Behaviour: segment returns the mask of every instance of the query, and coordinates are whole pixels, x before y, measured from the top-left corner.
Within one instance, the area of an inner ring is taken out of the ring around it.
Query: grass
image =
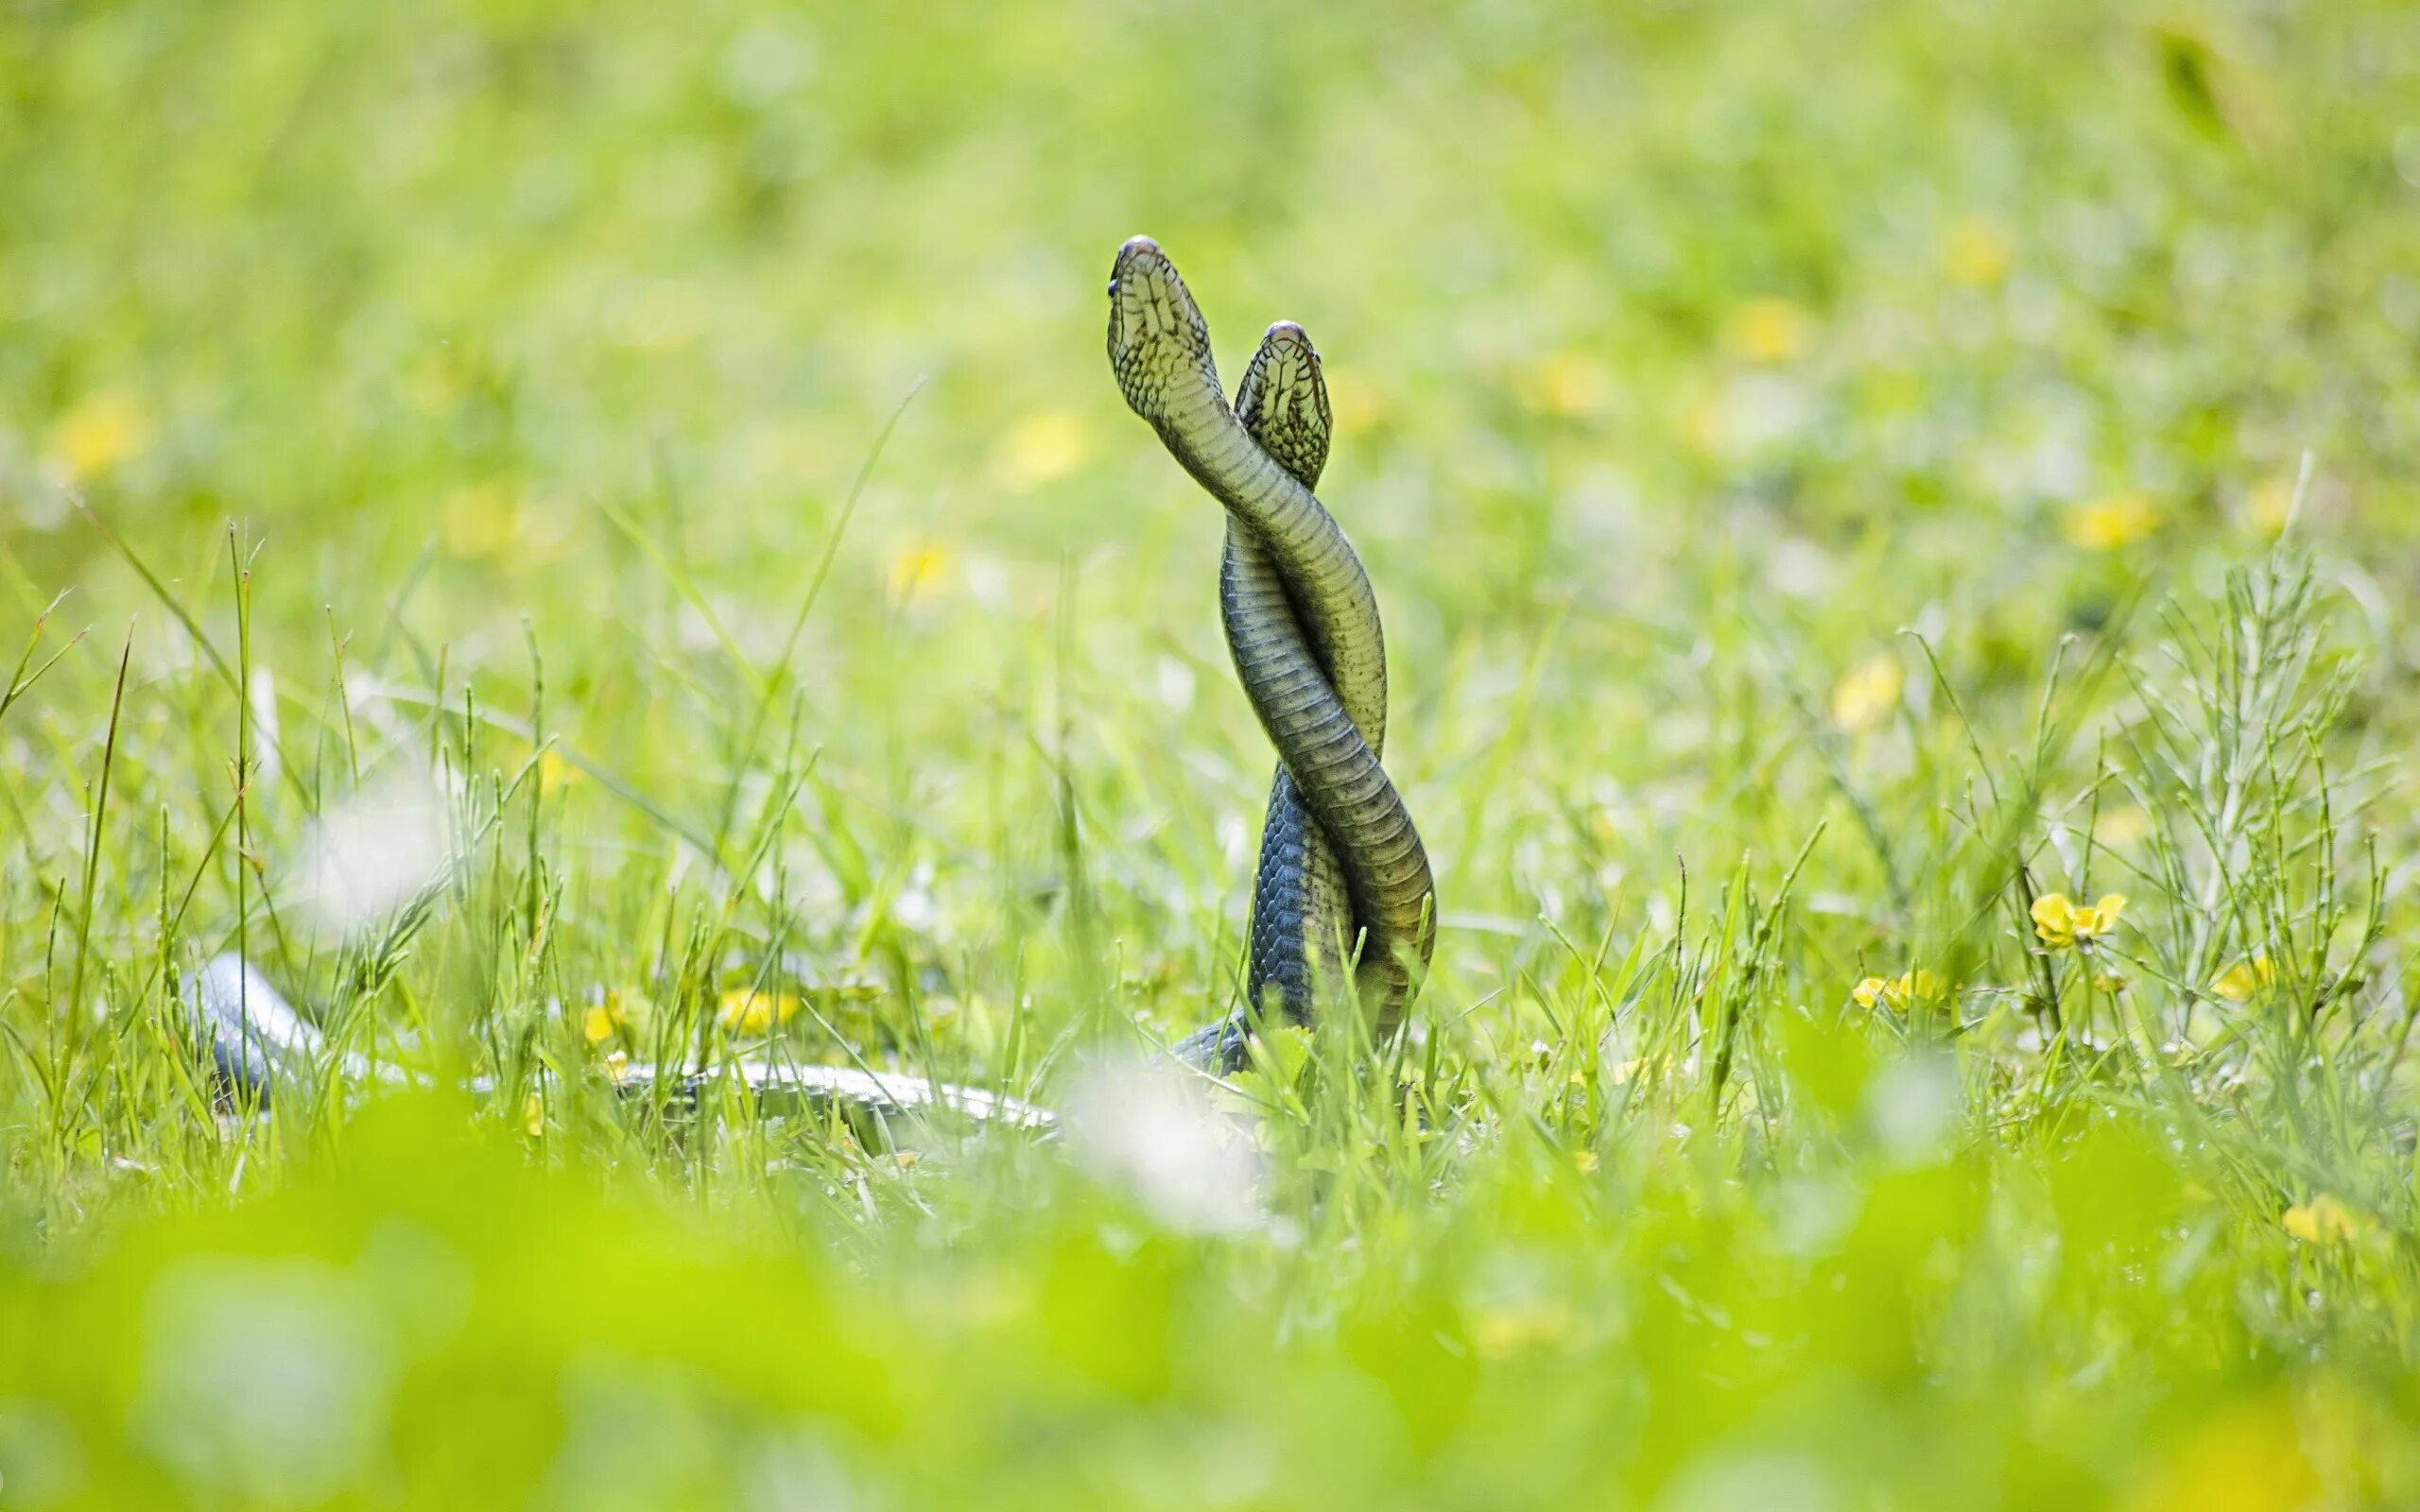
[[[0,1495],[13,1504],[2365,1507],[2420,1502],[2420,1233],[2414,1177],[2415,644],[2403,611],[2420,570],[2420,23],[2399,3],[1644,8],[942,5],[925,14],[526,3],[401,8],[18,4],[0,29],[0,614],[24,646],[0,701]],[[1340,433],[1325,489],[1378,584],[1396,689],[1389,763],[1439,865],[1441,943],[1406,1039],[1281,1035],[1227,1088],[1165,1082],[1134,1068],[1233,1003],[1268,758],[1217,639],[1215,510],[1119,404],[1099,352],[1101,275],[1133,231],[1155,233],[1188,272],[1232,369],[1269,318],[1302,318],[1326,352]],[[1068,1114],[1064,1139],[760,1115],[732,1090],[687,1108],[613,1091],[613,1058],[756,1057],[906,1068],[1033,1097]],[[216,1099],[183,994],[201,962],[237,949],[354,1049],[494,1089],[363,1098],[324,1078],[268,1117]]]

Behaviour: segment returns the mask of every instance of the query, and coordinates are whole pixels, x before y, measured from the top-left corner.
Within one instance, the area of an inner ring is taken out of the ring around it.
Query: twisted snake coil
[[[1173,266],[1148,236],[1122,247],[1110,281],[1109,359],[1127,402],[1228,513],[1219,595],[1227,641],[1248,697],[1279,755],[1253,888],[1246,1008],[1180,1043],[1178,1053],[1200,1065],[1229,1070],[1243,1059],[1251,1010],[1272,1005],[1294,1022],[1307,1022],[1354,964],[1355,988],[1382,1034],[1400,1019],[1434,947],[1433,877],[1418,833],[1379,761],[1388,715],[1384,647],[1374,591],[1349,541],[1313,492],[1330,448],[1330,409],[1318,356],[1301,327],[1283,322],[1269,328],[1230,407],[1219,382],[1205,321]],[[354,1085],[412,1082],[403,1070],[336,1050],[239,956],[224,955],[198,973],[190,987],[221,1077],[267,1103],[273,1086],[333,1072]],[[1016,1100],[918,1078],[859,1070],[743,1062],[723,1067],[768,1106],[847,1104],[887,1120],[942,1106],[980,1118],[1047,1128],[1050,1113]],[[617,1084],[628,1093],[662,1084],[683,1098],[696,1096],[717,1072],[631,1067]],[[474,1078],[471,1091],[493,1091],[491,1078]]]
[[[1271,1000],[1291,1019],[1310,1017],[1322,977],[1335,978],[1357,940],[1357,988],[1381,1033],[1397,1022],[1434,948],[1433,876],[1417,831],[1381,764],[1387,698],[1382,634],[1374,592],[1351,543],[1312,491],[1327,454],[1329,411],[1317,356],[1300,327],[1282,322],[1268,331],[1231,408],[1219,380],[1205,319],[1174,266],[1150,237],[1134,237],[1119,250],[1109,287],[1108,356],[1123,396],[1177,459],[1228,512],[1228,535],[1221,574],[1221,608],[1230,647],[1248,697],[1284,764],[1274,783],[1255,883],[1247,996],[1254,1006]],[[1242,1052],[1241,1017],[1233,1017],[1181,1046],[1191,1058],[1231,1066]]]

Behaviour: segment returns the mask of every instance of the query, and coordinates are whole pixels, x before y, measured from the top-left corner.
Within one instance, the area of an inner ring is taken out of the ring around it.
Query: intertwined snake
[[[1335,521],[1313,494],[1330,447],[1330,410],[1318,357],[1302,328],[1283,321],[1268,330],[1229,408],[1219,380],[1204,319],[1174,267],[1148,236],[1121,248],[1110,285],[1109,356],[1126,400],[1228,513],[1219,594],[1226,636],[1248,697],[1279,755],[1253,886],[1245,1007],[1178,1045],[1193,1063],[1224,1071],[1243,1060],[1253,1011],[1270,1006],[1302,1022],[1342,990],[1349,962],[1361,1005],[1382,1035],[1398,1022],[1432,953],[1434,910],[1432,872],[1417,832],[1379,761],[1388,713],[1382,629],[1368,576]],[[226,955],[196,974],[191,990],[222,1077],[266,1104],[274,1087],[330,1074],[354,1085],[412,1082],[402,1069],[335,1050],[241,956]],[[723,1066],[767,1107],[848,1105],[890,1121],[940,1106],[982,1119],[1046,1128],[1052,1115],[1021,1101],[914,1077],[851,1069],[748,1061]],[[627,1093],[660,1087],[680,1097],[696,1096],[717,1072],[628,1067],[615,1084]],[[493,1078],[474,1078],[471,1091],[493,1092]]]
[[[1108,354],[1122,393],[1177,459],[1228,512],[1220,595],[1227,640],[1249,699],[1283,763],[1272,786],[1253,899],[1246,998],[1303,1022],[1315,1012],[1322,983],[1341,984],[1342,963],[1357,954],[1357,988],[1380,1033],[1398,1021],[1434,946],[1433,876],[1415,827],[1380,763],[1388,711],[1383,639],[1374,593],[1357,554],[1313,491],[1329,448],[1329,410],[1318,357],[1300,327],[1283,321],[1268,330],[1230,408],[1218,376],[1206,322],[1174,266],[1150,237],[1134,237],[1119,250],[1109,288]],[[1180,1052],[1205,1064],[1233,1065],[1241,1056],[1246,1020],[1240,1013],[1184,1042]]]

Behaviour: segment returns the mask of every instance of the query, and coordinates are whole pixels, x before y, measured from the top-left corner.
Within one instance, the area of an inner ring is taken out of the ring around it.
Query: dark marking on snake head
[[[1331,440],[1330,413],[1319,357],[1303,327],[1291,321],[1279,321],[1269,327],[1238,387],[1235,407],[1239,419],[1270,453],[1307,486],[1315,485],[1324,466]]]
[[[1136,236],[1121,247],[1112,272],[1107,351],[1127,402],[1139,415],[1156,424],[1167,421],[1167,404],[1179,386],[1206,378],[1216,387],[1207,324],[1179,274],[1155,242],[1147,236]]]

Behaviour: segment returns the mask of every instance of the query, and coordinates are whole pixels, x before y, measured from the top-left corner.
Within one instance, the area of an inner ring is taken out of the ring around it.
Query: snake
[[[305,1101],[324,1081],[354,1090],[435,1085],[434,1078],[335,1044],[320,1027],[296,1011],[250,960],[232,952],[214,958],[189,979],[188,996],[209,1043],[215,1073],[235,1105],[238,1096],[263,1113],[299,1094]],[[1055,1113],[1016,1097],[906,1074],[735,1057],[703,1070],[635,1063],[620,1068],[611,1080],[614,1091],[628,1100],[661,1095],[670,1103],[692,1104],[719,1083],[741,1089],[769,1116],[834,1110],[858,1114],[884,1127],[930,1121],[937,1113],[1046,1133],[1056,1125]],[[493,1075],[475,1075],[458,1084],[472,1096],[492,1096],[500,1085]],[[544,1072],[540,1081],[560,1079],[554,1072]]]
[[[1247,998],[1257,1003],[1272,988],[1288,1016],[1305,1022],[1321,995],[1345,982],[1352,925],[1349,893],[1336,850],[1311,816],[1302,793],[1281,761],[1272,778],[1253,895],[1247,960]],[[1300,325],[1282,320],[1269,328],[1238,385],[1235,408],[1247,432],[1306,488],[1316,488],[1331,444],[1332,416],[1318,353]],[[1294,611],[1282,575],[1259,537],[1230,514],[1226,520],[1219,583],[1222,626],[1231,648],[1285,623]],[[1377,754],[1387,710],[1382,660],[1338,693]]]
[[[1240,1058],[1245,1016],[1273,1001],[1288,1018],[1305,1022],[1315,1011],[1313,988],[1333,961],[1357,960],[1354,986],[1380,1035],[1398,1023],[1434,948],[1434,875],[1415,825],[1380,761],[1388,712],[1383,636],[1372,582],[1342,529],[1313,491],[1325,459],[1330,425],[1318,355],[1300,327],[1282,321],[1266,334],[1231,407],[1219,377],[1206,319],[1174,265],[1152,238],[1137,235],[1119,249],[1109,285],[1108,357],[1121,394],[1178,463],[1225,509],[1228,529],[1221,568],[1221,611],[1231,653],[1251,706],[1280,758],[1255,880],[1244,1009],[1179,1045],[1186,1057],[1234,1066]],[[1331,902],[1340,880],[1345,908]]]
[[[1223,629],[1249,703],[1278,753],[1253,892],[1244,1006],[1174,1047],[1181,1057],[1207,1070],[1233,1070],[1245,1060],[1253,1016],[1272,1006],[1295,1022],[1310,1022],[1327,993],[1350,984],[1382,1036],[1397,1026],[1434,949],[1434,877],[1419,834],[1381,762],[1388,696],[1382,627],[1370,577],[1341,529],[1314,493],[1331,443],[1331,413],[1319,356],[1301,326],[1282,321],[1268,328],[1230,406],[1217,373],[1206,321],[1176,269],[1150,237],[1134,237],[1120,249],[1110,284],[1109,358],[1124,399],[1226,513],[1219,588]],[[355,1086],[417,1083],[403,1068],[336,1049],[240,955],[223,955],[197,974],[190,987],[221,1080],[266,1108],[270,1098],[331,1075]],[[1017,1099],[910,1075],[744,1060],[708,1072],[642,1066],[626,1067],[615,1083],[626,1095],[654,1088],[691,1100],[717,1076],[739,1080],[768,1111],[799,1107],[856,1108],[886,1124],[944,1108],[977,1120],[1049,1130],[1053,1113]],[[469,1091],[493,1091],[493,1077],[474,1077]]]

